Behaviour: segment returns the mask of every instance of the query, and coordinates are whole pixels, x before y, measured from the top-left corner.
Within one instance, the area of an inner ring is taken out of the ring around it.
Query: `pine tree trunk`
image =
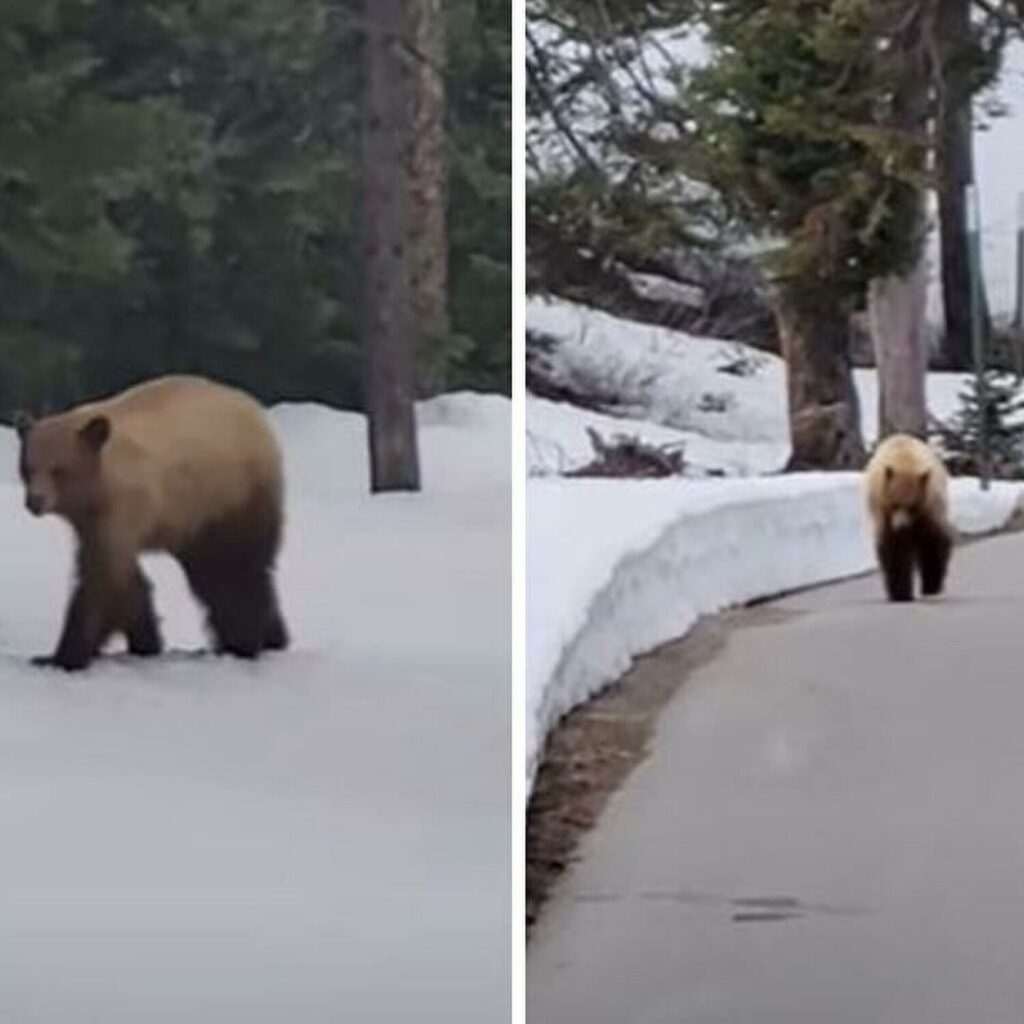
[[[970,283],[965,188],[974,178],[971,90],[966,76],[963,46],[970,41],[970,0],[938,0],[939,45],[942,56],[936,120],[939,224],[940,230],[941,276],[944,317],[943,362],[948,369],[969,370],[973,364],[970,300]],[[988,330],[988,313],[983,289],[984,328]]]
[[[868,304],[872,338],[874,343],[879,387],[879,439],[894,433],[907,433],[923,439],[927,438],[927,411],[925,387],[927,368],[927,351],[925,325],[927,271],[923,257],[910,274],[902,277],[894,275],[872,281],[869,289]]]
[[[893,214],[904,231],[918,239],[919,250],[913,266],[904,274],[892,274],[871,282],[868,291],[868,309],[878,377],[878,413],[879,439],[900,431],[925,439],[927,435],[927,413],[925,387],[928,359],[924,317],[927,285],[924,246],[926,226],[925,189],[906,183],[893,190]],[[885,125],[916,142],[911,157],[915,169],[923,176],[927,167],[929,148],[928,121],[933,70],[928,38],[932,35],[932,9],[920,4],[914,16],[907,20],[894,40],[892,55],[899,60],[899,75],[885,119]]]
[[[776,302],[776,315],[787,372],[787,390],[792,450],[787,469],[794,470],[857,468],[864,463],[864,451],[860,430],[859,406],[853,380],[849,346],[849,318],[847,308],[824,288],[816,288],[796,283],[783,283],[779,290]]]
[[[365,34],[363,58],[361,251],[363,276],[362,303],[362,338],[365,402],[368,424],[372,491],[419,490],[420,480],[414,409],[416,361],[418,334],[412,296],[411,211],[409,181],[414,122],[413,75],[408,44],[407,0],[363,0]]]
[[[418,392],[424,397],[443,392],[447,382],[447,342],[450,329],[448,299],[447,174],[445,116],[445,39],[443,6],[441,0],[416,0],[410,3],[416,118],[411,167],[411,206],[413,249],[413,285],[415,310],[421,333],[421,349],[418,359]]]

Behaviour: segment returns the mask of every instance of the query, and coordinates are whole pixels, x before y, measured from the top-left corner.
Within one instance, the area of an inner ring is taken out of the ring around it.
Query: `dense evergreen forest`
[[[201,372],[245,387],[265,400],[312,399],[347,407],[360,406],[358,216],[360,199],[358,4],[333,0],[5,0],[0,7],[0,415],[22,407],[44,412],[164,371]],[[450,334],[443,341],[445,386],[506,390],[510,380],[510,62],[507,0],[453,0],[445,4]]]

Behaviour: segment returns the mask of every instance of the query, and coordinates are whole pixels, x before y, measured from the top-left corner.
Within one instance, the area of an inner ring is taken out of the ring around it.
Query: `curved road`
[[[795,596],[772,606],[781,613],[732,633],[722,654],[688,678],[660,719],[651,754],[614,797],[576,865],[543,913],[527,952],[529,1024],[893,1024],[1012,1024],[1024,1012],[1024,538],[1018,533],[956,550],[948,597],[907,606],[884,604],[876,576]]]

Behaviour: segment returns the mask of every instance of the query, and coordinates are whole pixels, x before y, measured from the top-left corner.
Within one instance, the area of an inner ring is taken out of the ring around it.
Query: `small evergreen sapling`
[[[985,404],[992,475],[999,479],[1024,479],[1024,394],[1015,375],[1004,370],[992,369],[985,374],[986,399]],[[981,396],[977,378],[972,378],[960,396],[961,405],[950,421],[937,424],[938,439],[950,472],[956,475],[977,475],[980,471],[980,432],[983,421]]]

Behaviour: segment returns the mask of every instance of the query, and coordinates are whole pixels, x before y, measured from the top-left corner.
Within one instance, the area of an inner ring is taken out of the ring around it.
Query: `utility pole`
[[[988,490],[991,477],[991,464],[989,430],[989,405],[986,375],[986,360],[982,300],[981,277],[980,220],[979,198],[976,185],[969,183],[966,187],[966,198],[969,248],[970,290],[972,345],[979,408],[978,451],[981,490]]]
[[[1015,368],[1018,386],[1024,376],[1024,193],[1018,193],[1016,236],[1016,268],[1015,291],[1015,308],[1013,324]]]

